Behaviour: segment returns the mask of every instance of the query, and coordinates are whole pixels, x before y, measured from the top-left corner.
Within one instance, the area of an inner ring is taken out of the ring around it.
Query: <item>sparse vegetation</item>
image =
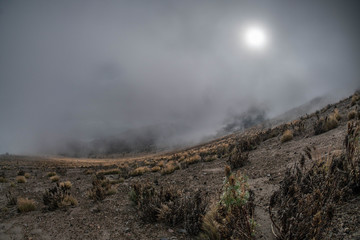
[[[353,106],[360,100],[360,96],[359,92],[357,92],[354,94],[353,95],[351,99],[351,106]]]
[[[116,190],[112,188],[112,186],[111,182],[102,175],[99,175],[93,179],[92,186],[93,187],[89,190],[88,195],[90,198],[96,201],[101,201],[105,199],[107,197],[105,196],[111,195],[116,193]]]
[[[348,120],[350,120],[355,119],[357,115],[357,111],[355,110],[351,110],[348,114]]]
[[[144,166],[145,167],[139,167],[134,170],[130,173],[130,176],[138,176],[143,174],[149,171],[149,168]]]
[[[232,153],[229,154],[228,161],[227,161],[231,168],[232,169],[237,169],[244,166],[248,161],[249,157],[249,152],[242,152],[240,146],[238,146],[233,149]]]
[[[56,172],[48,172],[47,174],[47,178],[48,176],[49,178],[55,176],[56,174]]]
[[[164,167],[161,172],[164,176],[166,174],[170,174],[172,173],[176,170],[179,169],[179,165],[174,161],[169,161]]]
[[[333,157],[325,157],[317,160],[309,170],[297,165],[287,171],[279,191],[275,192],[271,199],[270,206],[277,208],[276,215],[280,222],[274,223],[278,231],[277,235],[282,239],[322,239],[325,232],[334,215],[334,207],[342,201],[360,193],[360,172],[359,168],[360,160],[360,146],[359,142],[360,128],[360,123],[348,123],[348,134],[345,139],[345,150],[343,154],[337,154]]]
[[[17,203],[17,208],[19,212],[27,212],[34,211],[36,208],[35,201],[27,198],[18,198]]]
[[[12,206],[17,204],[17,202],[16,198],[11,191],[9,191],[6,193],[7,205]]]
[[[72,183],[69,181],[64,181],[66,182],[62,182],[59,184],[60,188],[64,188],[68,190],[70,190],[72,187]]]
[[[253,218],[254,205],[253,202],[253,194],[249,189],[246,178],[239,173],[235,175],[230,173],[230,168],[226,167],[225,171],[226,179],[223,189],[223,193],[218,203],[213,205],[209,211],[206,214],[203,220],[201,239],[208,239],[212,240],[225,239],[254,239],[255,229],[255,222]]]
[[[337,120],[335,115],[334,114],[330,114],[330,115],[324,118],[321,117],[315,124],[314,127],[315,135],[317,135],[328,131],[337,127],[338,125],[338,120]]]
[[[155,166],[151,168],[152,173],[153,172],[157,172],[161,170],[162,169],[158,166]]]
[[[281,139],[280,139],[282,143],[289,141],[293,139],[293,132],[290,130],[286,130],[281,137]]]
[[[55,176],[51,176],[50,179],[52,182],[58,182],[60,178],[58,175],[53,175]]]
[[[140,212],[142,219],[149,222],[157,221],[166,223],[167,225],[174,226],[180,224],[183,226],[187,233],[191,235],[197,235],[200,230],[202,219],[202,217],[205,213],[206,208],[208,204],[208,199],[205,193],[201,191],[187,193],[183,190],[178,189],[173,186],[161,186],[157,187],[151,184],[143,183],[137,183],[132,186],[130,194],[130,198]]]
[[[7,181],[7,180],[4,176],[0,176],[0,183],[6,183]]]
[[[45,191],[43,195],[43,201],[44,205],[46,205],[48,209],[52,211],[57,209],[60,208],[68,206],[73,206],[77,205],[77,200],[71,195],[70,190],[65,184],[61,186],[58,183],[56,186]]]
[[[17,176],[16,178],[16,182],[19,183],[26,183],[26,179],[25,176]]]
[[[31,173],[25,173],[24,175],[26,179],[29,179],[31,175],[29,174]]]

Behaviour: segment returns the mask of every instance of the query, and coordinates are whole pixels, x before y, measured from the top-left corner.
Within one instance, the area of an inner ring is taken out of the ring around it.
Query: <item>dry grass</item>
[[[189,164],[194,164],[201,161],[201,156],[198,154],[195,155],[191,157],[186,159],[185,162],[186,164],[191,165]]]
[[[360,94],[356,93],[352,96],[351,101],[351,106],[355,105],[357,102],[358,101],[360,100]]]
[[[95,173],[96,172],[92,169],[88,169],[84,171],[85,176],[86,175],[90,175]]]
[[[31,174],[30,176],[30,173],[26,173],[24,174],[25,178],[28,178],[26,179],[30,178]]]
[[[69,181],[64,181],[66,182],[62,182],[58,185],[62,188],[69,189],[69,191],[72,187],[72,183]]]
[[[169,161],[164,167],[161,172],[164,176],[165,174],[169,174],[173,173],[175,170],[179,169],[179,166],[177,162],[173,161]]]
[[[161,170],[162,169],[158,166],[155,166],[151,168],[152,173],[153,172],[157,172]]]
[[[17,203],[17,208],[19,212],[25,212],[34,211],[36,209],[35,202],[36,201],[26,198],[18,198]]]
[[[130,173],[131,176],[138,176],[143,174],[149,171],[150,169],[147,167],[139,167],[135,169],[131,172]]]
[[[280,139],[282,143],[289,141],[293,139],[293,132],[290,130],[286,130],[281,137],[281,139]]]
[[[98,171],[96,174],[111,175],[121,174],[119,173],[121,172],[120,169],[116,168],[113,169],[103,170]]]
[[[209,162],[213,161],[217,159],[216,155],[210,155],[205,157],[204,158],[204,162]]]
[[[77,206],[78,204],[78,203],[77,199],[70,195],[66,195],[61,202],[60,207],[69,206]]]
[[[338,121],[335,114],[331,114],[333,115],[329,115],[329,116],[325,122],[325,126],[324,126],[327,131],[328,131],[337,127],[338,125]]]
[[[336,120],[339,121],[343,118],[342,117],[340,114],[338,109],[336,108],[335,107],[334,112],[333,114]]]
[[[331,114],[325,118],[321,118],[315,123],[314,127],[315,135],[317,135],[328,131],[337,127],[339,123],[337,119],[336,118],[335,113]]]
[[[350,120],[355,119],[357,115],[357,111],[355,110],[351,110],[348,114],[348,120]]]
[[[50,176],[50,180],[53,182],[58,182],[60,178],[58,175],[56,175],[51,177]]]
[[[26,183],[26,179],[25,176],[17,176],[16,178],[16,182],[19,183]]]

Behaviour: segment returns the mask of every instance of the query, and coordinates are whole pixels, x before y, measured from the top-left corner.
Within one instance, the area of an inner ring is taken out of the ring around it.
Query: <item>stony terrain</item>
[[[0,188],[0,239],[163,239],[193,239],[181,225],[170,226],[160,222],[144,222],[139,217],[139,213],[129,197],[132,184],[136,182],[154,182],[159,185],[168,184],[191,191],[205,190],[213,201],[217,201],[221,193],[224,180],[224,169],[231,154],[231,146],[248,137],[260,136],[260,140],[248,152],[248,159],[242,167],[235,169],[248,176],[248,184],[255,194],[255,203],[256,239],[275,239],[269,214],[269,204],[271,195],[278,189],[287,169],[299,161],[306,147],[312,148],[313,160],[307,159],[305,165],[309,165],[314,161],[343,150],[343,142],[347,133],[348,113],[353,110],[357,110],[357,106],[350,97],[336,104],[330,105],[316,113],[304,116],[297,122],[275,126],[271,130],[261,129],[251,129],[243,133],[234,134],[206,144],[176,152],[122,159],[74,159],[54,157],[34,157],[3,155],[0,159],[0,174],[3,178]],[[359,209],[359,196],[337,208],[329,237],[337,239],[357,237],[355,223],[360,224],[359,211],[349,209]],[[45,190],[57,185],[48,178],[48,172],[55,172],[59,178],[59,182],[71,181],[71,194],[79,203],[74,206],[68,206],[52,211],[48,210],[42,201]],[[123,170],[105,176],[112,182],[112,186],[116,191],[101,201],[95,201],[88,196],[95,173],[102,170],[106,171],[114,168]],[[314,134],[314,126],[318,117],[327,116],[333,112],[337,108],[341,117],[337,127],[317,135]],[[6,194],[10,191],[15,198],[27,198],[35,200],[36,210],[27,212],[19,212],[16,206],[10,205]],[[292,127],[294,131],[294,138],[285,142],[280,141],[284,130]],[[26,174],[26,183],[18,183],[16,179],[20,171]],[[171,160],[177,167],[166,174],[163,170]],[[146,170],[134,174],[134,170],[142,167]],[[200,155],[199,159],[191,158]],[[158,165],[159,169],[151,169]]]

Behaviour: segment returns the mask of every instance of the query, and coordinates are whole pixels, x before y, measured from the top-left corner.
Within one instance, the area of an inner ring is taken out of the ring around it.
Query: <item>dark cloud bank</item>
[[[2,0],[0,4],[0,152],[23,153],[41,153],[82,152],[84,142],[92,148],[102,152],[131,151],[138,146],[147,148],[176,146],[197,142],[207,136],[215,135],[221,129],[231,131],[247,126],[249,121],[256,121],[275,116],[293,107],[304,103],[318,96],[330,95],[337,99],[352,93],[359,87],[359,4],[355,1],[264,1],[52,1],[18,1]],[[269,45],[263,52],[253,52],[243,46],[238,38],[239,33],[243,27],[252,22],[262,25],[269,34]]]

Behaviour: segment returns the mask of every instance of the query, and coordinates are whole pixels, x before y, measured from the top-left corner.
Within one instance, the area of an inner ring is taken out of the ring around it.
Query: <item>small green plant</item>
[[[25,212],[34,211],[36,209],[35,202],[36,201],[26,198],[18,198],[17,203],[17,208],[19,212]]]
[[[232,174],[228,165],[225,169],[226,178],[224,183],[223,192],[219,202],[213,205],[203,218],[203,223],[202,227],[203,231],[200,236],[203,239],[217,240],[224,239],[254,239],[256,223],[253,218],[254,205],[253,202],[253,194],[249,189],[247,182],[247,178],[241,174]]]

